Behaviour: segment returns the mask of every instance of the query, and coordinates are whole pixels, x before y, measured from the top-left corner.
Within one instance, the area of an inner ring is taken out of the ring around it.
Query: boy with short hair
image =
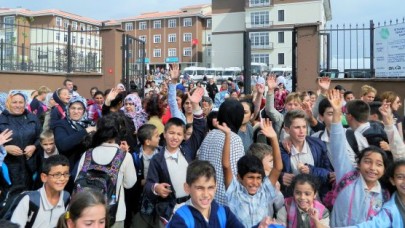
[[[70,196],[68,192],[63,191],[70,177],[69,168],[69,161],[64,155],[55,155],[48,158],[45,162],[41,175],[41,179],[43,183],[43,187],[37,190],[37,194],[29,194],[22,198],[15,209],[11,218],[11,222],[18,223],[20,227],[24,227],[28,224],[32,224],[32,228],[52,227],[56,227],[59,218],[65,211],[68,200]],[[36,214],[29,211],[31,207],[30,204],[34,201],[33,197],[39,197],[39,206]]]
[[[205,120],[203,117],[203,112],[199,104],[204,93],[203,88],[197,88],[189,98],[192,103],[194,119],[193,120],[193,132],[189,140],[184,142],[186,128],[183,120],[176,118],[171,118],[166,124],[164,130],[164,137],[166,141],[166,146],[160,149],[158,154],[154,155],[150,163],[145,188],[146,197],[153,202],[156,202],[155,207],[155,212],[162,220],[164,224],[169,220],[172,215],[173,210],[176,205],[186,202],[189,197],[187,192],[185,192],[183,186],[186,180],[186,173],[188,165],[196,157],[196,153],[201,144],[205,134]]]
[[[231,130],[225,125],[218,125],[218,128],[225,133],[225,140],[222,161],[226,192],[228,204],[231,210],[240,220],[245,227],[253,227],[263,225],[269,217],[273,217],[274,211],[273,205],[276,199],[281,202],[279,208],[283,206],[283,196],[277,193],[275,187],[283,166],[281,158],[277,135],[270,122],[267,118],[261,125],[262,133],[270,139],[273,150],[274,167],[270,172],[269,176],[266,177],[262,161],[258,158],[252,155],[246,155],[239,159],[237,166],[237,177],[233,176],[230,163],[230,148]],[[251,150],[248,154],[252,154]]]
[[[190,163],[187,169],[186,182],[184,185],[184,189],[190,196],[190,200],[186,201],[185,205],[184,205],[177,210],[167,227],[169,228],[174,227],[178,228],[183,227],[231,227],[233,228],[244,227],[228,207],[219,205],[214,199],[216,188],[216,175],[214,167],[207,161],[197,160]]]
[[[59,154],[58,150],[56,147],[55,143],[54,136],[53,132],[48,130],[49,131],[43,131],[40,135],[40,144],[43,150],[43,153],[42,158],[49,158],[50,156]]]

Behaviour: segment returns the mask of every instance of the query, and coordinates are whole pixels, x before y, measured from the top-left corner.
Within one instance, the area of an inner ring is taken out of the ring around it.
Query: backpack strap
[[[185,222],[187,227],[190,228],[194,228],[195,224],[194,223],[194,218],[188,206],[187,205],[183,205],[183,206],[179,208],[176,212],[184,221]]]
[[[29,206],[28,213],[27,218],[28,216],[28,220],[25,227],[28,228],[32,227],[36,219],[40,206],[40,202],[41,198],[40,193],[39,191],[29,191],[25,194],[29,196]]]
[[[70,193],[66,191],[63,191],[63,198],[65,209],[66,210],[68,205],[70,201]]]
[[[61,119],[65,119],[66,115],[64,110],[63,109],[59,104],[55,104],[56,107],[58,111],[61,115]]]
[[[325,132],[326,131],[321,131],[321,132],[318,137],[320,139],[321,139]]]
[[[336,196],[346,187],[352,183],[358,178],[360,174],[359,171],[355,170],[350,172],[349,172],[343,176],[341,180],[336,184],[335,189],[335,194]]]
[[[347,129],[346,132],[346,139],[352,149],[357,156],[359,153],[358,143],[355,137],[355,134],[353,130],[349,129]]]
[[[220,225],[221,228],[225,228],[226,226],[227,216],[226,218],[225,208],[223,206],[219,205],[217,213],[217,215]]]

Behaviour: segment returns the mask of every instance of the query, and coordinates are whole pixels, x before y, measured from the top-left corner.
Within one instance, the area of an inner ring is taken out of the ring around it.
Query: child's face
[[[288,103],[286,103],[285,107],[286,111],[297,110],[301,109],[301,105],[298,101],[294,100],[289,101]]]
[[[201,176],[189,186],[186,182],[184,185],[185,192],[189,194],[192,202],[195,208],[201,212],[203,215],[205,210],[206,213],[210,210],[211,204],[215,196],[216,190],[216,183],[213,177],[212,176],[209,180],[205,176]]]
[[[155,148],[158,147],[160,139],[159,133],[157,129],[155,129],[152,136],[150,140],[147,141],[149,142],[148,146]]]
[[[327,108],[326,108],[324,113],[322,113],[324,114],[319,116],[320,118],[324,123],[326,127],[327,127],[331,126],[332,122],[333,114],[333,108],[331,107]]]
[[[70,219],[68,221],[68,227],[71,228],[85,228],[89,227],[96,228],[102,228],[106,227],[106,211],[105,206],[100,204],[100,205],[91,206],[84,209],[79,218],[74,222]]]
[[[405,165],[400,165],[402,166],[397,167],[394,172],[393,178],[390,178],[392,185],[396,186],[397,190],[397,193],[403,198],[405,195]]]
[[[188,140],[191,136],[193,132],[193,127],[189,127],[186,131],[185,136],[185,140]]]
[[[248,124],[250,120],[251,120],[253,116],[250,110],[250,108],[248,104],[244,102],[242,103],[244,110],[244,115],[243,119],[242,124]]]
[[[42,173],[41,174],[41,178],[42,182],[46,185],[47,188],[53,191],[59,192],[63,190],[64,190],[65,187],[69,179],[69,166],[56,165],[58,166],[52,166],[48,174]],[[60,177],[56,177],[56,175],[60,175]]]
[[[291,139],[296,142],[304,142],[307,134],[307,124],[305,119],[301,118],[295,118],[292,122],[290,126],[285,128],[286,132],[290,135]]]
[[[265,156],[262,161],[265,172],[265,175],[268,176],[269,176],[270,173],[273,168],[273,156],[270,154],[269,154]]]
[[[247,172],[241,179],[239,175],[238,174],[238,178],[240,182],[246,189],[250,195],[255,195],[260,187],[261,187],[263,176],[259,173]]]
[[[381,178],[384,173],[384,168],[385,170],[383,159],[380,153],[372,152],[372,151],[370,152],[365,153],[360,162],[359,166],[360,172],[364,179],[367,185],[373,185]]]
[[[313,207],[313,203],[316,197],[316,194],[312,186],[306,182],[302,183],[296,183],[294,190],[293,196],[296,203],[298,207],[302,210],[306,212],[309,209]]]
[[[171,125],[164,133],[164,137],[166,140],[166,147],[170,150],[174,150],[178,148],[184,139],[184,127],[182,126]]]
[[[41,142],[41,146],[46,154],[51,155],[55,150],[55,143],[53,138],[49,138],[47,139],[43,139]]]

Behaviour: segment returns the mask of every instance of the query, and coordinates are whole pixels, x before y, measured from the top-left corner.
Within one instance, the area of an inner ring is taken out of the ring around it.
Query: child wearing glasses
[[[26,226],[35,228],[46,227],[56,227],[59,217],[64,213],[67,202],[70,196],[68,192],[64,191],[64,189],[70,177],[69,168],[69,161],[64,155],[55,155],[49,157],[45,162],[40,176],[44,186],[36,191],[28,192],[25,197],[23,197],[16,207],[11,218],[11,222],[18,224],[21,228]],[[32,204],[36,204],[36,206],[32,206]]]

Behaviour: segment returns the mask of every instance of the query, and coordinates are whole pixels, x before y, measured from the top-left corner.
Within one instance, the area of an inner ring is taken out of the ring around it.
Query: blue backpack
[[[189,205],[184,205],[177,210],[176,213],[177,214],[183,219],[186,224],[188,228],[193,228],[195,227],[194,220],[193,216],[188,206]],[[226,216],[225,209],[222,205],[218,207],[217,216],[220,224],[220,228],[225,228],[226,226],[226,220],[227,220]],[[167,227],[168,228],[172,227],[171,226],[170,222]]]

